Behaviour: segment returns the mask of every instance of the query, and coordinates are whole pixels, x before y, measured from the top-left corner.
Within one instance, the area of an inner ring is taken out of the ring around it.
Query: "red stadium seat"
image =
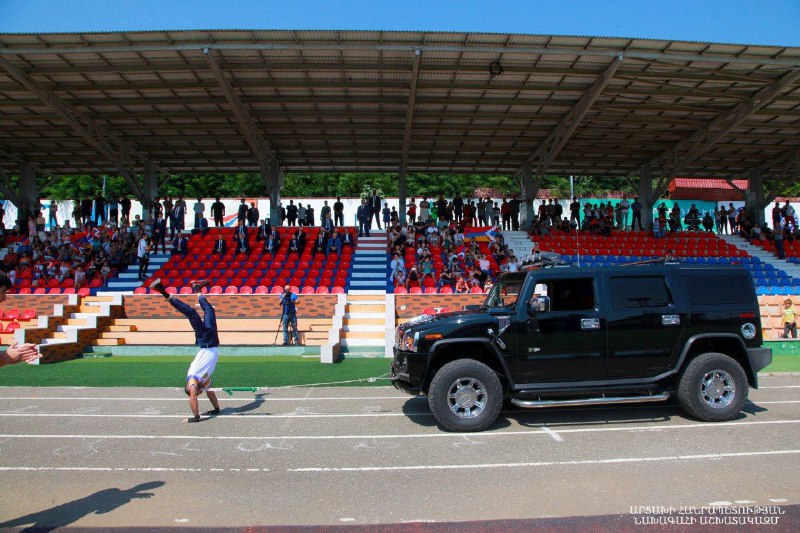
[[[227,294],[236,294],[238,293],[238,289],[237,287],[233,285],[230,285],[225,289],[224,293]]]
[[[42,287],[37,287],[33,292],[33,294],[46,294],[47,290],[46,288]]]
[[[62,294],[65,294],[74,295],[75,293],[74,287],[68,287],[64,289],[63,290]]]
[[[436,314],[436,312],[434,308],[430,307],[423,309],[422,314],[427,315],[432,315]]]
[[[37,318],[37,311],[34,309],[25,309],[22,314],[20,318],[22,320],[29,320]]]
[[[339,286],[335,286],[331,291],[332,294],[344,294],[345,292],[344,287]]]
[[[279,285],[274,285],[270,291],[270,294],[279,294],[283,293],[283,286]]]
[[[31,289],[29,288],[21,288],[20,290],[19,288],[18,294],[23,295],[21,294],[25,294],[27,295],[31,294]]]
[[[453,293],[453,289],[449,285],[445,285],[439,290],[440,294],[451,294]]]
[[[415,287],[411,287],[409,291],[410,294],[422,294],[422,289],[418,286],[413,286]]]
[[[321,286],[316,288],[316,294],[329,294],[330,291],[329,290],[327,286]]]
[[[301,294],[313,294],[316,292],[315,291],[314,287],[308,286],[304,286],[301,292]]]
[[[300,292],[300,288],[295,285],[291,285],[290,288],[290,292],[294,293],[295,294],[299,294]]]
[[[406,288],[403,286],[399,286],[394,288],[394,294],[406,294],[407,292]]]
[[[268,294],[269,292],[269,288],[263,285],[259,285],[255,290],[255,294]]]
[[[183,295],[190,294],[194,293],[193,292],[191,288],[192,287],[185,286],[180,289],[179,293]]]
[[[211,294],[222,294],[223,292],[223,288],[218,285],[214,285],[216,286],[212,286],[209,292]]]
[[[165,289],[165,291],[166,293],[171,294],[176,294],[178,293],[178,289],[177,288],[173,286],[170,286]]]
[[[253,292],[252,286],[246,285],[239,289],[239,294],[252,294]]]
[[[483,290],[479,287],[472,287],[470,290],[471,293],[475,294],[479,294],[483,293]]]
[[[133,292],[135,294],[147,294],[147,288],[143,286],[141,286],[136,288],[135,288]],[[70,289],[65,289],[65,294],[67,290],[69,290]],[[73,292],[74,294],[74,290],[73,288]]]
[[[55,288],[50,288],[46,294],[57,295],[61,294],[61,289],[57,287]]]
[[[437,290],[435,286],[426,286],[425,290],[424,291],[425,294],[436,294],[437,292]]]
[[[7,333],[11,333],[20,328],[20,323],[16,321],[13,321],[8,323],[5,329],[6,334]]]

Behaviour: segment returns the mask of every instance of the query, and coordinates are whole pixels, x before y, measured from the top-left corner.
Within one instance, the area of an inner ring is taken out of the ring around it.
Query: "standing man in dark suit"
[[[179,196],[179,199],[174,204],[173,210],[172,233],[181,233],[185,228],[186,203],[182,196]]]
[[[163,217],[163,213],[159,210],[153,223],[152,236],[153,245],[152,246],[153,251],[156,253],[159,242],[162,244],[162,252],[166,254],[166,222]]]
[[[382,229],[380,224],[381,202],[381,197],[377,193],[374,188],[370,197],[369,204],[369,208],[372,216],[374,216],[378,229]],[[370,218],[370,226],[371,224],[371,216]]]
[[[248,207],[245,198],[241,198],[241,202],[238,208],[238,212],[237,217],[238,221],[240,222],[244,221],[246,224]]]
[[[370,209],[367,203],[366,199],[362,199],[360,205],[357,210],[357,217],[359,225],[359,237],[361,237],[363,233],[366,233],[366,236],[369,237],[370,223],[372,214]]]
[[[225,214],[225,208],[224,204],[220,201],[220,197],[216,197],[216,201],[212,204],[211,208],[211,212],[215,223],[215,227],[220,227],[224,226],[223,218]]]
[[[344,221],[343,212],[344,206],[341,201],[341,197],[337,197],[336,201],[333,206],[334,216],[334,224],[337,226],[344,226]]]

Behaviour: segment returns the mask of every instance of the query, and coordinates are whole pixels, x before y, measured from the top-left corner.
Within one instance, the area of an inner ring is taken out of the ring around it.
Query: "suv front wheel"
[[[678,390],[678,398],[684,410],[698,419],[706,421],[724,421],[734,419],[741,410],[748,393],[748,384],[746,375],[740,364],[729,356],[719,353],[705,353],[690,361],[681,375]]]
[[[494,423],[501,409],[503,400],[503,389],[497,374],[488,366],[478,361],[469,359],[460,359],[446,364],[435,374],[428,391],[428,400],[430,408],[438,422],[447,430],[463,432],[482,431]]]

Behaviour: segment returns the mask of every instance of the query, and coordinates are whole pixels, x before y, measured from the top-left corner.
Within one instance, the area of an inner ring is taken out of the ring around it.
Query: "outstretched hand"
[[[21,345],[15,340],[4,353],[0,353],[0,366],[15,364],[22,362],[30,363],[38,360],[41,356],[35,344],[26,343]]]

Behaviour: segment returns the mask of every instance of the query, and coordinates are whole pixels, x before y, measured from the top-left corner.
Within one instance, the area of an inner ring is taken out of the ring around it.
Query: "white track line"
[[[234,436],[224,435],[220,436],[202,435],[107,435],[63,434],[0,434],[0,439],[87,439],[110,440],[218,440],[327,440],[395,439],[413,439],[467,437],[475,437],[476,433],[455,433],[439,432],[426,434],[326,435],[249,436]],[[800,419],[788,420],[731,422],[641,426],[633,427],[613,427],[565,428],[556,430],[559,434],[570,433],[642,432],[661,431],[679,429],[713,429],[736,428],[754,426],[796,424],[800,423]],[[535,430],[487,432],[479,433],[479,437],[528,436],[544,435],[550,438],[548,432],[542,429]]]
[[[517,463],[497,463],[437,465],[389,466],[359,467],[312,467],[288,469],[289,472],[308,473],[337,472],[365,472],[388,471],[429,470],[451,470],[497,468],[513,468],[559,466],[574,466],[631,463],[663,462],[667,461],[713,459],[800,454],[800,450],[776,450],[749,452],[723,453],[651,457],[634,457],[588,460],[527,462]]]
[[[740,452],[648,457],[622,457],[603,459],[506,463],[458,464],[434,465],[341,467],[313,467],[287,468],[285,472],[296,473],[376,472],[387,471],[450,470],[484,469],[491,468],[529,468],[559,466],[589,466],[594,465],[647,463],[675,461],[739,458],[748,457],[756,457],[800,454],[799,449]],[[15,466],[13,467],[0,467],[0,472],[20,471],[25,472],[119,472],[123,471],[136,472],[175,472],[256,473],[271,472],[266,468],[178,468],[156,467],[56,467]]]
[[[785,389],[800,388],[800,385],[789,385],[787,386],[773,386],[759,387],[758,391],[759,390],[766,389]]]

